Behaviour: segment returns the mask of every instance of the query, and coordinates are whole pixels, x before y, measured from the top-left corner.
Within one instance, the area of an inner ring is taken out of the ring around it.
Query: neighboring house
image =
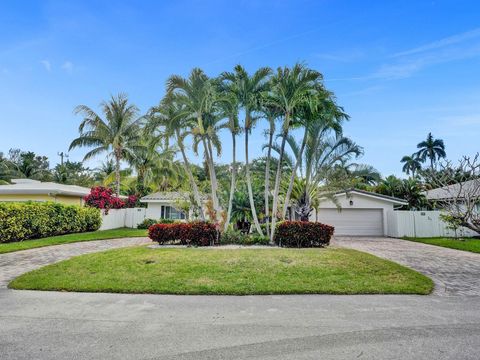
[[[157,219],[184,220],[191,218],[192,214],[189,214],[179,208],[179,205],[186,202],[189,203],[189,197],[187,193],[173,192],[158,192],[156,193],[150,194],[141,198],[139,202],[147,204],[146,214],[146,218]]]
[[[14,184],[6,185],[0,185],[0,202],[14,202],[37,201],[52,201],[67,204],[82,205],[84,196],[88,195],[91,189],[73,185],[68,185],[51,182],[42,182],[30,179],[13,179],[10,181]]]
[[[409,204],[405,200],[366,191],[354,189],[349,189],[351,190],[340,192],[334,195],[336,202],[327,198],[321,199],[318,209],[318,215],[315,209],[310,216],[310,221],[318,221],[335,227],[335,235],[366,236],[385,236],[389,233],[388,228],[388,213],[393,212],[395,208]]]
[[[429,190],[424,192],[425,197],[430,201],[434,202],[440,208],[446,204],[450,202],[458,202],[463,203],[466,201],[474,201],[477,199],[479,200],[476,204],[476,210],[480,212],[480,180],[476,179]]]

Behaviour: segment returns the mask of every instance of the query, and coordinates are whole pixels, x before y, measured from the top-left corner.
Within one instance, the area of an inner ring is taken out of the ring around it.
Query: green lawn
[[[444,247],[454,249],[472,252],[476,253],[480,253],[480,239],[476,239],[470,238],[463,240],[459,240],[452,238],[448,238],[436,237],[434,238],[403,238],[406,240]]]
[[[147,236],[147,230],[142,230],[126,228],[119,228],[121,229],[116,229],[83,233],[71,234],[56,236],[33,240],[27,240],[19,242],[5,243],[0,243],[0,254],[35,248],[68,243],[77,242],[108,239],[128,237],[138,237]]]
[[[433,287],[432,281],[424,275],[392,262],[364,253],[348,249],[216,249],[197,248],[177,249],[152,249],[145,247],[133,247],[113,250],[80,256],[24,274],[10,283],[9,287],[16,289],[54,290],[65,291],[132,293],[234,295],[267,294],[429,294]]]

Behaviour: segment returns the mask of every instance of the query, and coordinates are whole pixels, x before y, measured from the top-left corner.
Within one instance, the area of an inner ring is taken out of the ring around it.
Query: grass
[[[451,238],[440,237],[426,238],[410,238],[406,237],[405,240],[413,241],[438,246],[459,250],[467,251],[475,253],[480,253],[480,239],[469,238],[462,240]]]
[[[147,236],[147,231],[143,230],[126,228],[119,228],[121,229],[116,229],[83,233],[79,233],[56,236],[32,240],[27,240],[19,242],[4,243],[0,243],[0,254],[41,247],[77,242],[109,239],[129,237],[138,237]]]
[[[134,247],[113,250],[80,256],[27,273],[12,281],[8,287],[22,289],[93,292],[179,294],[222,295],[283,294],[430,294],[434,283],[424,275],[395,263],[364,253],[349,249],[211,249],[199,248],[177,249],[152,249],[145,247]]]

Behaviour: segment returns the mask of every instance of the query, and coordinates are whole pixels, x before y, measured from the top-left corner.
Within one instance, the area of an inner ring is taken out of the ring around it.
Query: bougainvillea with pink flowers
[[[113,190],[107,187],[99,186],[92,188],[90,194],[84,197],[85,205],[91,207],[102,209],[106,215],[110,209],[119,209],[124,208],[135,207],[138,202],[138,198],[134,195],[129,196],[124,200],[115,196]]]

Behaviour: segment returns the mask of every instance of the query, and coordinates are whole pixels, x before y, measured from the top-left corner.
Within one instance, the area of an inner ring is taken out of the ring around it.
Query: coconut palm
[[[258,69],[251,77],[242,65],[236,65],[233,72],[225,72],[221,74],[221,79],[230,84],[232,92],[236,95],[240,105],[243,109],[245,113],[245,119],[243,124],[245,144],[245,172],[250,205],[254,224],[256,229],[259,234],[263,235],[258,219],[257,213],[254,201],[250,171],[249,154],[249,136],[258,118],[255,114],[260,109],[261,99],[269,87],[268,79],[271,72],[270,68],[265,67]]]
[[[433,172],[435,162],[440,159],[446,157],[445,147],[443,139],[435,139],[431,133],[429,133],[426,140],[423,141],[418,144],[417,147],[419,150],[416,154],[420,161],[425,162],[428,158],[430,161],[430,168]]]
[[[289,133],[292,120],[295,119],[296,113],[305,101],[306,96],[315,91],[322,76],[319,72],[307,68],[305,65],[296,63],[293,68],[283,67],[278,68],[276,73],[272,80],[272,88],[268,99],[268,103],[276,106],[282,110],[283,120],[281,131],[282,142],[281,143],[279,157],[279,164],[282,164],[284,156],[286,140]],[[273,200],[270,242],[273,243],[279,199],[279,194],[282,171],[282,166],[278,166],[276,173]]]
[[[196,121],[194,126],[190,121],[189,125],[192,126],[191,132],[198,141],[195,145],[198,146],[198,142],[202,143],[204,150],[204,154],[208,167],[210,179],[212,203],[218,220],[220,219],[221,209],[218,198],[218,186],[214,163],[213,147],[217,147],[217,155],[220,151],[220,143],[217,132],[216,121],[214,112],[217,99],[215,82],[211,79],[200,68],[194,68],[187,79],[177,75],[171,76],[167,81],[167,92],[175,96],[175,102],[182,105],[183,116]]]
[[[135,157],[135,152],[139,150],[140,128],[143,122],[144,118],[138,116],[140,110],[134,105],[129,103],[127,96],[124,94],[120,94],[108,100],[101,103],[101,108],[105,119],[102,119],[96,112],[86,105],[80,105],[75,108],[74,113],[81,114],[84,118],[79,127],[80,136],[72,141],[69,150],[79,147],[95,147],[84,156],[84,161],[104,152],[108,152],[113,155],[115,162],[115,189],[117,197],[120,192],[120,165],[122,160],[131,159]]]
[[[401,161],[404,165],[403,164],[402,171],[404,172],[408,175],[411,173],[413,177],[415,177],[415,173],[420,170],[421,170],[421,163],[415,153],[410,156],[406,156],[402,157]]]

